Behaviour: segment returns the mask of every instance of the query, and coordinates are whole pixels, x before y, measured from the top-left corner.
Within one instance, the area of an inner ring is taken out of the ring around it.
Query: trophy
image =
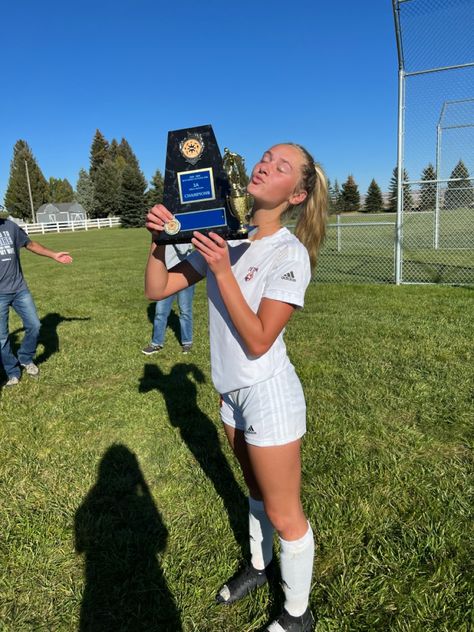
[[[248,232],[244,224],[245,218],[250,208],[250,197],[246,192],[245,172],[243,159],[238,155],[226,149],[223,161],[213,130],[208,125],[168,132],[168,138],[164,184],[163,203],[174,216],[173,220],[166,223],[163,230],[156,238],[157,243],[169,244],[191,242],[194,230],[207,234],[212,231],[220,235],[225,239],[246,239]]]
[[[237,230],[237,235],[241,235],[241,238],[246,238],[248,234],[248,229],[244,226],[244,221],[248,220],[248,216],[251,209],[251,197],[246,190],[245,173],[244,160],[240,155],[230,151],[227,147],[224,151],[223,165],[230,185],[230,194],[227,199],[232,213],[239,220],[239,226]]]

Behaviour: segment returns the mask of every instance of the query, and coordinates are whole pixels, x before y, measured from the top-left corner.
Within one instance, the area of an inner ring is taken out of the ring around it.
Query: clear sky
[[[0,103],[0,202],[6,190],[14,143],[19,139],[27,140],[46,178],[66,178],[75,186],[80,168],[88,169],[91,142],[97,127],[108,140],[127,138],[148,181],[157,168],[164,171],[167,131],[211,123],[222,150],[226,146],[244,156],[249,169],[269,145],[287,140],[303,143],[324,166],[329,177],[343,182],[351,172],[364,194],[372,178],[386,191],[396,159],[397,117],[397,58],[391,0],[338,1],[298,0],[249,1],[195,0],[84,0],[80,3],[28,0],[4,3],[1,14]]]

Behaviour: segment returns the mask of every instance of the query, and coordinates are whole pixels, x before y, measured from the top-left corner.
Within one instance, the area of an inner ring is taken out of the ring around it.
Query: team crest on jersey
[[[258,269],[257,267],[250,267],[244,279],[247,282],[253,279],[254,276]]]

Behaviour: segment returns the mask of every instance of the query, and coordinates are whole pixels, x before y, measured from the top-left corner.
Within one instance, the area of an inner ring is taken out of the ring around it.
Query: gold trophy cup
[[[224,148],[223,166],[229,181],[230,189],[230,194],[227,199],[232,213],[239,222],[239,227],[237,231],[238,238],[246,238],[248,234],[248,228],[246,224],[251,207],[251,198],[246,189],[244,160],[239,154],[232,152],[227,148]]]

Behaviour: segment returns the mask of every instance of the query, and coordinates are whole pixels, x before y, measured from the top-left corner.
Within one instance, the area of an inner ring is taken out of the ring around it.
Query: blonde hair
[[[310,153],[301,145],[294,143],[287,144],[298,148],[304,157],[304,162],[302,168],[302,175],[298,188],[307,192],[307,197],[301,204],[290,207],[286,212],[292,216],[298,216],[295,234],[307,249],[312,271],[315,267],[319,250],[325,235],[326,228],[328,197],[328,186],[325,174],[321,166],[315,162]]]

